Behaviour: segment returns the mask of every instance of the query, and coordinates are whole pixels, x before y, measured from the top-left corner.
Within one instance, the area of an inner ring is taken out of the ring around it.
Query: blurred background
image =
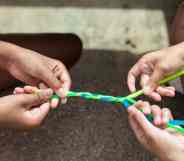
[[[177,7],[181,2],[181,0],[0,0],[0,33],[75,33],[82,39],[84,46],[84,53],[80,61],[71,71],[74,89],[99,92],[111,95],[125,95],[129,93],[127,88],[126,81],[127,72],[137,59],[137,55],[165,47],[169,45],[169,32],[172,21],[176,12]],[[28,132],[20,132],[9,130],[1,130],[0,135],[0,160],[3,161],[68,161],[156,161],[157,159],[144,150],[137,142],[129,126],[126,111],[117,106],[93,102],[89,102],[78,99],[70,99],[67,104],[51,112],[42,126],[38,129]],[[176,98],[161,103],[160,106],[171,106],[177,115],[177,108],[182,107],[181,98]]]

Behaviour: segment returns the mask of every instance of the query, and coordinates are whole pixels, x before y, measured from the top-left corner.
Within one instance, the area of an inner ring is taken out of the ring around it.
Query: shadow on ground
[[[129,127],[126,111],[119,106],[115,106],[96,102],[82,100],[78,98],[73,98],[68,100],[68,104],[63,106],[56,110],[51,112],[49,116],[41,127],[30,132],[19,132],[8,130],[1,130],[0,135],[0,155],[1,161],[9,161],[13,160],[22,161],[79,161],[129,161],[154,161],[154,158],[148,153],[143,150],[137,142]],[[92,50],[86,51],[79,63],[71,70],[73,81],[73,89],[91,91],[105,93],[111,95],[125,95],[129,93],[126,85],[126,79],[127,71],[136,59],[134,55],[127,52],[120,52]],[[181,104],[181,99],[177,103],[177,98],[172,102],[178,105]]]

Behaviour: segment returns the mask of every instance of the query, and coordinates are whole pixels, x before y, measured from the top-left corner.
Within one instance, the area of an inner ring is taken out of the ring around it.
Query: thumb
[[[142,133],[146,136],[150,137],[154,137],[155,132],[154,132],[156,129],[148,120],[142,112],[137,109],[135,108],[137,107],[131,106],[128,109],[129,116],[130,120],[132,117],[134,121],[134,123],[136,123],[138,128],[136,128],[140,130],[138,131],[142,131]],[[136,130],[135,128],[134,130]]]
[[[130,106],[128,110],[129,114],[129,121],[133,131],[134,131],[136,137],[141,144],[150,151],[154,150],[155,148],[155,144],[157,139],[158,129],[151,124],[147,119],[142,112],[138,111],[134,106]]]
[[[25,111],[24,115],[25,125],[26,123],[25,127],[28,128],[33,128],[39,126],[47,115],[50,109],[50,103],[46,102],[48,103],[45,103],[41,105],[38,107],[32,108],[31,110]]]
[[[156,89],[159,84],[159,82],[165,75],[164,71],[160,68],[159,67],[155,67],[155,69],[150,77],[149,81],[145,85],[143,89],[144,93],[148,95],[149,95]]]
[[[47,101],[53,94],[53,90],[51,89],[45,89],[43,90],[38,90],[38,92],[34,94],[24,94],[23,97],[22,102],[21,102],[24,106],[31,107],[35,105],[39,105],[40,104],[44,102],[42,101]]]

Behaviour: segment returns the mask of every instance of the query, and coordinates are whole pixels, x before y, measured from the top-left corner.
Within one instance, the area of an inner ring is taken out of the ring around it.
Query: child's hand
[[[11,95],[0,98],[0,127],[12,128],[27,129],[32,128],[37,126],[41,123],[48,113],[50,108],[50,103],[47,102],[50,97],[52,96],[53,92],[52,90],[48,89],[46,90],[42,90],[37,94],[27,94]]]
[[[154,105],[152,107],[149,103],[145,102],[140,102],[139,100],[139,102],[132,106],[128,108],[129,117],[129,121],[132,128],[139,142],[148,150],[156,155],[163,161],[183,161],[184,151],[184,135],[174,132],[169,132],[168,129],[161,129],[156,127],[151,123],[149,122],[143,113],[137,109],[141,109],[145,112],[144,113],[148,114],[152,112],[155,118],[154,120],[154,124],[164,127],[169,120],[172,119],[171,111],[165,108],[161,110],[158,106]]]
[[[158,85],[158,82],[163,78],[168,75],[177,71],[184,67],[184,56],[183,52],[184,48],[184,43],[181,43],[181,44],[157,51],[155,52],[149,53],[144,56],[131,68],[129,72],[127,81],[130,91],[132,92],[136,90],[135,85],[136,81],[140,75],[141,82],[140,80],[140,82],[145,94],[149,95],[152,98],[157,101],[161,101],[161,96],[168,96],[173,97],[175,94],[174,89],[169,87],[162,87]]]
[[[23,87],[16,87],[13,92],[13,94],[30,94],[37,93],[41,90],[45,90],[48,89],[46,90],[50,89],[47,87],[42,83],[40,83],[40,89],[36,87],[32,86],[26,86],[22,88]],[[60,100],[59,98],[55,98],[50,100],[50,104],[51,108],[57,108],[59,104]],[[64,98],[65,99],[61,99],[61,103],[64,103],[62,104],[66,103],[66,99]]]

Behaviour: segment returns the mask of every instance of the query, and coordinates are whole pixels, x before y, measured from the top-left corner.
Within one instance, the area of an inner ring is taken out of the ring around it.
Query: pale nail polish
[[[39,94],[43,97],[47,99],[48,98],[52,96],[53,94],[53,93],[52,89],[48,89],[44,90],[39,90],[41,91],[37,94]]]
[[[67,98],[66,97],[61,99],[61,104],[66,104],[67,102]]]
[[[58,98],[53,98],[51,101],[51,106],[52,108],[56,108],[58,106],[59,100]]]
[[[39,88],[41,89],[45,89],[46,87],[44,83],[39,83]]]
[[[146,94],[150,94],[151,88],[149,86],[145,86],[143,89],[143,92]]]
[[[57,92],[56,90],[56,94],[62,98],[66,97],[67,93],[67,92],[64,88],[60,88]]]

